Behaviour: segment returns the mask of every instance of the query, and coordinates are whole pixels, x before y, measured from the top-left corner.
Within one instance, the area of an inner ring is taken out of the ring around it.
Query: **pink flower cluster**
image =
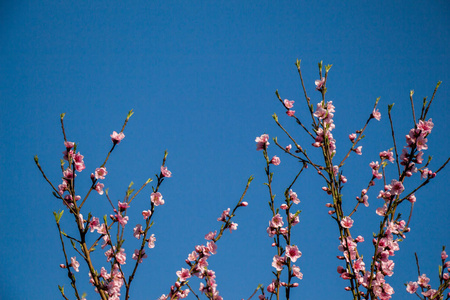
[[[121,293],[120,292],[121,288],[124,284],[123,279],[123,275],[118,264],[114,262],[111,273],[108,273],[104,267],[102,267],[100,272],[99,279],[103,279],[101,286],[108,294],[108,299],[113,300],[120,300]],[[94,281],[92,277],[91,273],[89,273],[90,281],[94,287]],[[95,291],[98,292],[98,288],[95,288]]]
[[[442,266],[440,270],[441,270],[439,275],[440,279],[440,287],[436,290],[437,289],[432,289],[430,283],[429,285],[430,280],[425,274],[419,275],[417,281],[406,284],[406,290],[411,294],[417,293],[419,286],[422,290],[421,294],[426,298],[423,299],[443,299],[444,290],[450,288],[450,274],[449,276],[450,268],[450,261],[445,261],[448,257],[444,249],[441,253]]]
[[[326,136],[329,142],[329,150],[328,148],[330,154],[334,154],[336,151],[336,142],[331,132],[335,127],[333,119],[335,110],[335,108],[332,103],[332,101],[330,101],[325,104],[321,102],[318,103],[314,116],[318,118],[322,123],[322,127],[317,129],[316,132],[315,142],[312,145],[315,147],[323,147],[323,142]]]
[[[291,110],[292,107],[293,109],[293,105],[295,101],[291,101],[287,99],[286,98],[283,102],[285,107],[287,108],[286,114],[291,117],[293,117],[295,114],[295,110]]]

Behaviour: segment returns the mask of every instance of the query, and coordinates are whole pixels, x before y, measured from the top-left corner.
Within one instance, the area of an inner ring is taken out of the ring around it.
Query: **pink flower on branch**
[[[146,219],[150,217],[152,213],[151,210],[146,210],[148,211],[142,211],[142,216],[143,214],[144,219]]]
[[[292,108],[295,101],[291,101],[287,99],[286,98],[283,102],[286,108],[290,109],[291,108]]]
[[[108,172],[107,172],[105,167],[100,167],[102,168],[96,168],[95,173],[95,179],[105,179],[105,175],[106,176]]]
[[[167,167],[163,166],[161,166],[161,173],[163,177],[165,177],[170,178],[172,174],[168,169]]]
[[[263,150],[267,149],[267,148],[270,143],[268,142],[269,136],[268,134],[264,134],[259,137],[256,137],[255,141],[257,144],[256,150],[259,151],[259,150]]]
[[[350,217],[347,216],[343,218],[340,223],[342,227],[346,228],[350,228],[352,227],[354,222]]]
[[[116,131],[112,131],[114,132],[110,135],[112,141],[114,144],[118,144],[120,143],[122,139],[124,139],[125,136],[123,132],[117,133]]]
[[[176,274],[178,277],[180,281],[180,282],[184,282],[185,281],[189,278],[191,277],[191,275],[189,271],[189,269],[185,269],[183,267],[181,271],[177,271]]]
[[[95,190],[97,191],[99,195],[103,195],[104,191],[103,192],[104,184],[100,183],[97,183],[95,186]]]
[[[377,108],[376,110],[374,109],[372,113],[371,117],[375,118],[377,121],[380,121],[381,117],[381,114]]]
[[[153,248],[155,247],[156,238],[154,234],[153,234],[149,237],[148,242],[148,247],[152,249]]]
[[[79,273],[79,267],[80,265],[78,261],[77,263],[76,257],[71,257],[71,265],[77,273],[78,271]]]
[[[295,115],[295,110],[287,110],[286,113],[289,117],[294,117]]]
[[[325,82],[325,78],[323,76],[321,79],[317,80],[315,80],[316,90],[320,90],[322,89]]]
[[[143,234],[142,227],[142,225],[141,224],[137,224],[135,228],[133,230],[133,236],[138,239],[140,239],[141,234]]]
[[[297,246],[286,245],[286,257],[290,258],[292,262],[296,262],[297,259],[301,257],[302,253],[299,250]]]
[[[135,249],[133,256],[132,254],[132,259],[137,260],[138,260],[139,257],[139,259],[138,263],[142,263],[144,258],[147,258],[147,255],[145,254],[145,250],[141,250],[141,251],[137,249]]]
[[[281,162],[279,157],[275,156],[274,155],[270,162],[272,164],[276,166],[278,166],[280,163]]]
[[[165,202],[162,197],[162,194],[158,192],[154,193],[152,193],[151,196],[151,202],[156,206],[163,205]]]

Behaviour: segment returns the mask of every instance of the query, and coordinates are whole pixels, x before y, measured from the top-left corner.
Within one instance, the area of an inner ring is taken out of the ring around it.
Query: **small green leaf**
[[[301,60],[297,59],[296,60],[296,64],[297,68],[301,68],[300,67]]]
[[[442,82],[443,81],[438,81],[436,88],[437,89],[440,85]]]
[[[134,114],[133,109],[132,109],[128,112],[127,116],[127,120]]]
[[[388,107],[388,113],[390,113],[392,108],[393,107],[395,103],[391,103],[393,104],[389,104]]]
[[[36,155],[35,154],[34,159],[34,160],[37,165],[38,161],[38,156]]]
[[[60,116],[61,120],[63,120],[65,116],[65,113],[61,113]]]
[[[275,112],[272,116],[275,121],[278,122],[278,118]]]
[[[331,69],[332,65],[326,65],[325,68],[326,72],[327,72]]]

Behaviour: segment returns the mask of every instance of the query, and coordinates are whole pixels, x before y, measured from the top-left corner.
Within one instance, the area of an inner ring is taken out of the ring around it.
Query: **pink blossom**
[[[294,226],[300,222],[299,220],[299,216],[291,213],[289,213],[289,218],[291,222],[291,226]]]
[[[287,99],[286,99],[283,101],[286,108],[288,108],[288,109],[293,107],[294,101],[291,101]]]
[[[390,186],[391,186],[390,190],[391,194],[395,195],[399,195],[404,191],[404,187],[402,183],[403,182],[398,181],[394,179],[391,182]]]
[[[100,183],[97,183],[95,186],[95,190],[97,191],[99,195],[103,195],[104,191],[103,192],[104,184]]]
[[[276,214],[272,219],[270,223],[270,226],[274,228],[279,228],[283,226],[284,224],[284,223],[281,216],[279,215],[281,214]]]
[[[422,150],[427,150],[428,148],[427,144],[426,146],[427,139],[428,138],[426,138],[421,135],[421,136],[418,137],[416,141],[417,150],[421,151]]]
[[[412,195],[408,196],[407,200],[411,202],[412,203],[416,202],[416,198],[414,194],[410,194]]]
[[[296,193],[292,191],[292,188],[289,192],[289,195],[291,202],[292,200],[295,204],[299,204],[300,202],[300,201]]]
[[[151,196],[151,202],[156,206],[163,205],[165,202],[162,197],[162,194],[158,192],[154,193],[152,193]]]
[[[84,158],[83,154],[82,156],[78,151],[78,153],[73,155],[73,159],[75,166],[76,171],[80,172],[85,169],[85,165],[83,160]]]
[[[84,225],[85,219],[84,221],[83,216],[80,212],[80,214],[78,214],[78,218],[82,228],[84,229]]]
[[[118,202],[119,211],[124,211],[128,208],[130,207],[128,203],[127,202],[123,202],[123,203],[119,201]]]
[[[407,285],[406,289],[410,294],[414,294],[417,291],[418,287],[418,283],[416,282],[409,282]]]
[[[273,258],[272,266],[278,271],[282,271],[285,263],[285,258],[277,255],[276,254]]]
[[[141,234],[143,234],[142,227],[142,225],[141,224],[137,224],[135,228],[133,230],[133,236],[138,239],[140,239]]]
[[[343,218],[340,223],[342,227],[346,228],[350,228],[352,227],[354,222],[350,217],[347,216]]]
[[[268,142],[269,136],[268,134],[264,134],[259,137],[256,137],[255,141],[257,144],[256,150],[258,151],[261,150],[267,149],[267,148],[270,143]]]
[[[145,220],[150,217],[152,213],[151,210],[146,210],[148,211],[143,210],[145,211],[142,211],[142,214]]]
[[[217,230],[214,232],[209,232],[209,233],[205,235],[205,239],[208,240],[213,240],[216,234],[217,234]]]
[[[106,176],[108,172],[107,172],[105,167],[100,167],[102,168],[96,168],[95,173],[95,178],[98,179],[105,179],[105,175]]]
[[[178,276],[180,281],[183,282],[187,280],[187,279],[191,277],[191,275],[189,271],[189,269],[185,269],[183,267],[181,271],[177,271],[176,274]]]
[[[77,273],[78,271],[79,273],[79,267],[80,265],[78,261],[77,263],[76,257],[71,257],[71,265]]]
[[[267,291],[270,293],[274,294],[276,290],[276,283],[273,279],[272,283],[267,286]]]
[[[110,135],[112,141],[114,144],[118,144],[120,143],[122,139],[124,139],[125,136],[123,132],[117,133],[116,131],[112,131],[114,132]]]
[[[298,250],[298,247],[294,245],[294,246],[287,245],[286,248],[286,256],[290,258],[292,262],[296,262],[297,259],[301,257],[302,253]]]
[[[270,163],[276,165],[274,166],[278,166],[280,163],[281,162],[279,157],[275,156],[273,156],[273,157],[270,162]]]
[[[290,143],[289,145],[285,147],[285,149],[287,152],[291,152],[290,151],[292,147]]]
[[[154,234],[153,234],[149,237],[148,242],[148,247],[150,248],[154,248],[155,246],[156,238]]]
[[[287,110],[286,113],[289,117],[294,117],[295,115],[295,110]]]
[[[389,160],[392,164],[394,161],[393,152],[388,150],[389,151],[383,151],[379,153],[380,158],[382,161],[385,160]]]
[[[145,250],[138,251],[140,250],[136,249],[135,248],[134,253],[132,256],[132,259],[137,260],[138,260],[138,259],[140,255],[140,258],[138,262],[138,263],[142,263],[144,258],[147,258],[147,255],[145,254]]]
[[[377,120],[378,121],[380,121],[381,118],[381,114],[377,108],[376,110],[374,109],[371,116]]]
[[[294,276],[301,280],[302,278],[303,280],[303,275],[300,271],[300,268],[298,266],[294,265],[292,267],[293,276]]]
[[[76,175],[74,174],[72,169],[68,168],[63,172],[63,176],[66,180],[70,180],[73,179]]]
[[[121,214],[117,214],[114,216],[118,219],[117,220],[122,226],[123,228],[126,225],[129,219],[129,217],[127,216],[123,217]]]
[[[126,255],[125,250],[126,249],[122,248],[119,250],[120,251],[116,253],[115,257],[117,261],[120,265],[122,265],[126,264]]]
[[[67,149],[69,150],[74,147],[75,143],[74,142],[66,141],[65,140],[64,144],[66,148]]]
[[[242,202],[241,202],[239,206],[245,207],[248,206],[248,202],[244,201]]]
[[[167,167],[161,166],[161,173],[163,177],[165,177],[170,178],[172,174],[168,169]]]
[[[217,220],[217,221],[221,221],[225,222],[227,217],[229,216],[230,208],[227,208],[229,209],[223,211],[221,215]]]
[[[349,135],[349,138],[351,142],[355,142],[353,141],[355,140],[357,136],[356,133],[353,133]]]
[[[233,230],[237,230],[238,224],[233,222],[229,225],[230,234]]]
[[[447,256],[446,251],[442,251],[441,253],[441,257],[442,261],[444,261],[448,258],[448,254]]]
[[[431,118],[429,120],[424,122],[425,121],[419,120],[419,125],[418,123],[417,128],[421,130],[423,134],[430,134],[434,126],[434,125]]]
[[[317,80],[315,80],[316,90],[320,90],[322,89],[325,82],[325,78],[323,76],[321,79]]]
[[[428,291],[424,292],[422,292],[422,296],[423,294],[424,296],[429,298],[431,299],[435,298],[433,296],[437,294],[437,290],[433,289],[429,289]]]
[[[426,278],[426,274],[422,274],[422,275],[418,277],[418,282],[417,280],[418,285],[424,288],[428,287],[430,285],[428,284],[430,280],[427,276]]]
[[[376,209],[376,214],[378,214],[380,216],[385,216],[385,215],[387,211],[387,205],[385,204],[384,206]]]
[[[95,217],[93,217],[90,222],[89,224],[90,230],[90,232],[94,232],[92,231],[96,230],[100,229],[100,225],[99,218]]]
[[[355,149],[354,150],[355,153],[359,155],[362,155],[362,146],[360,146]]]
[[[64,191],[68,190],[68,185],[66,180],[63,180],[62,184],[58,185],[58,191],[60,195],[63,195]]]
[[[196,261],[196,260],[199,256],[197,252],[195,251],[194,251],[188,255],[188,260],[191,261]]]

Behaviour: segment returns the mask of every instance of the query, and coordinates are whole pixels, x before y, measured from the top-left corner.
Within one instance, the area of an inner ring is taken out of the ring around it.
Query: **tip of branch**
[[[442,82],[443,81],[438,81],[437,84],[436,89],[439,87]]]
[[[127,120],[134,114],[133,109],[132,109],[128,112],[127,116]]]
[[[61,113],[60,115],[60,119],[63,120],[65,116],[65,113]]]
[[[301,68],[300,67],[301,60],[297,59],[296,60],[296,64],[297,68]]]
[[[410,92],[410,96],[411,98],[414,94],[414,90],[411,90]]]
[[[34,159],[34,160],[37,165],[38,161],[38,156],[36,155],[35,154]]]
[[[272,116],[275,121],[278,122],[278,118],[275,112]]]
[[[248,180],[248,184],[249,184],[253,181],[254,177],[255,176],[251,175]]]
[[[389,104],[388,107],[388,113],[390,113],[392,108],[393,107],[395,103],[391,103],[393,104]]]

